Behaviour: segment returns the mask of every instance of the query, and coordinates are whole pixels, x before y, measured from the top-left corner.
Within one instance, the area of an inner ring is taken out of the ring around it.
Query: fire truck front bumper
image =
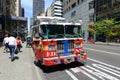
[[[47,66],[51,66],[61,64],[68,64],[72,62],[77,62],[75,61],[79,62],[84,61],[83,55],[82,57],[80,54],[76,55],[77,54],[73,54],[71,55],[61,56],[57,57],[45,58],[43,58],[43,65]]]

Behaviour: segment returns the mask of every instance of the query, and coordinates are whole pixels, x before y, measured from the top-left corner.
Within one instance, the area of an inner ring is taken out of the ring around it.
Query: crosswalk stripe
[[[118,73],[112,72],[113,71],[113,70],[106,67],[102,66],[104,67],[100,67],[99,64],[93,64],[93,66],[99,69],[103,70],[116,76],[120,77],[120,75],[116,74]],[[111,72],[110,70],[111,70],[112,70]],[[108,70],[108,69],[109,69],[109,70]]]
[[[97,72],[99,75],[107,79],[114,80],[120,80],[112,76],[101,71],[97,69],[87,65],[86,67]]]
[[[64,71],[74,80],[78,80],[77,77],[74,76],[70,71],[66,70]]]
[[[69,69],[71,70],[75,73],[79,73],[78,72],[82,73],[87,76],[92,80],[100,80],[98,79],[104,80],[108,79],[109,80],[119,80],[120,74],[120,68],[112,65],[110,65],[106,63],[96,60],[88,58],[90,60],[96,63],[91,64],[93,65],[91,66],[87,65],[73,68]]]
[[[72,68],[71,70],[76,73],[79,72],[83,73],[84,74],[93,80],[99,80],[97,79],[85,71],[80,68],[81,67],[75,67],[77,68]]]
[[[116,68],[116,71],[114,68],[112,69],[108,67],[104,66],[100,64],[96,65],[99,66],[110,71],[120,74],[120,70],[119,72]],[[94,65],[94,64],[93,63],[93,65]]]
[[[88,69],[84,67],[80,67],[85,70],[93,75],[94,75],[102,80],[106,80],[102,77],[100,76],[99,75],[98,73],[93,71],[93,70]]]

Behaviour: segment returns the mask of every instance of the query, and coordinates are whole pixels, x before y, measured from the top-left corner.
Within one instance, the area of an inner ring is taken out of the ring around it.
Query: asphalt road
[[[50,67],[45,67],[39,66],[39,69],[42,70],[46,80],[120,80],[120,47],[113,46],[101,45],[88,44],[84,44],[84,48],[86,52],[88,55],[88,59],[85,65],[84,65],[81,63],[74,63],[67,65],[61,65]]]

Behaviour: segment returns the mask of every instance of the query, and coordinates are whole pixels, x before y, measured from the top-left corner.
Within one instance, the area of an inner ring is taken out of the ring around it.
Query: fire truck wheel
[[[40,61],[35,59],[34,62],[34,63],[36,66],[40,66]]]

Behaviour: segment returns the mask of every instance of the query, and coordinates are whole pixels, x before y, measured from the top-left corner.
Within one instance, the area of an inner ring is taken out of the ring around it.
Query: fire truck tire
[[[40,61],[36,59],[35,58],[34,63],[36,66],[40,66]]]

